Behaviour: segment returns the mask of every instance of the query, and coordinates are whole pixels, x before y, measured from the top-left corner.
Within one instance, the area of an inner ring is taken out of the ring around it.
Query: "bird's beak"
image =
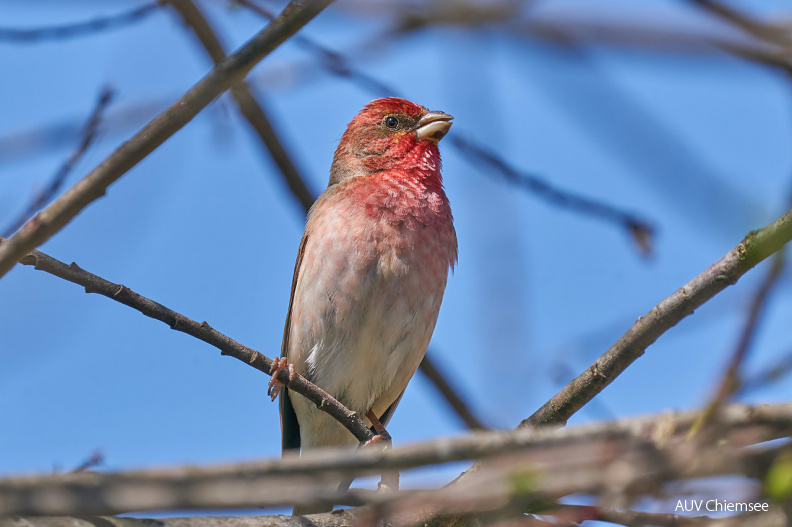
[[[443,112],[437,111],[431,111],[424,114],[418,122],[418,126],[416,132],[418,139],[425,139],[437,143],[446,135],[452,124],[452,116]]]

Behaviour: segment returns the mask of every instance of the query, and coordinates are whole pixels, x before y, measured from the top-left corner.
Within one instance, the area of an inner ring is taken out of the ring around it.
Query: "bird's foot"
[[[288,364],[286,357],[279,358],[274,358],[270,371],[271,377],[268,388],[268,394],[273,402],[276,399],[284,385],[276,378],[282,369],[288,369],[289,377],[288,375],[289,381],[293,381],[296,374],[293,364]]]
[[[384,426],[376,416],[370,409],[366,415],[375,431],[378,434],[363,444],[363,447],[369,446],[383,441],[387,446],[391,446],[392,442],[392,438]]]
[[[363,447],[367,447],[377,443],[384,442],[386,447],[391,446],[392,442],[391,436],[387,432],[384,434],[379,434],[375,436],[371,439],[362,444]]]

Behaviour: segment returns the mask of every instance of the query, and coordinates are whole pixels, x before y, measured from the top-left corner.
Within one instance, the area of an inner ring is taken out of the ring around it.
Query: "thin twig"
[[[787,376],[792,372],[792,351],[789,351],[776,360],[770,365],[756,373],[744,379],[735,395],[739,396],[761,388],[765,388],[772,383],[777,382]]]
[[[2,236],[9,237],[27,221],[39,210],[53,199],[64,183],[76,164],[86,152],[95,138],[105,111],[113,97],[113,90],[109,87],[104,87],[92,112],[82,131],[82,139],[76,151],[73,152],[54,175],[48,185],[43,189],[20,215],[5,230]]]
[[[759,322],[770,295],[784,268],[784,250],[782,249],[773,256],[769,270],[752,300],[745,323],[732,356],[722,378],[714,399],[712,403],[719,406],[730,398],[742,383],[742,377],[740,373],[741,366],[744,362],[756,334]]]
[[[452,387],[447,378],[438,368],[434,361],[430,357],[430,352],[427,352],[422,361],[421,366],[421,370],[427,379],[431,382],[457,415],[462,419],[469,429],[474,430],[488,430],[489,428],[480,421],[461,397],[456,389]]]
[[[512,166],[501,157],[475,142],[458,134],[450,138],[457,150],[471,162],[486,165],[490,168],[495,168],[497,173],[503,176],[508,182],[528,190],[556,206],[589,216],[603,219],[622,226],[631,236],[642,254],[649,256],[652,251],[652,241],[654,229],[649,223],[635,215],[625,212],[610,205],[557,188],[535,175],[520,171]]]
[[[789,28],[757,20],[750,16],[732,7],[718,1],[710,0],[688,0],[693,4],[726,22],[741,31],[769,45],[762,48],[744,45],[720,39],[712,39],[711,43],[716,47],[734,55],[759,64],[777,69],[787,75],[792,77],[792,55],[792,38]]]
[[[105,459],[103,453],[101,449],[95,449],[82,463],[72,470],[72,473],[79,473],[84,472],[90,469],[95,468],[103,464]]]
[[[20,261],[23,265],[28,265],[84,287],[87,293],[96,293],[126,305],[150,317],[165,323],[172,329],[188,334],[221,350],[222,354],[233,357],[269,375],[272,364],[271,360],[257,351],[247,347],[214,329],[206,321],[199,323],[152,300],[136,293],[125,286],[114,283],[84,270],[74,263],[68,265],[42,252],[34,250]],[[331,415],[343,425],[362,443],[371,439],[375,436],[356,414],[345,407],[328,393],[313,384],[300,375],[289,381],[289,373],[282,369],[277,379],[294,391],[304,396],[316,404],[319,409]],[[0,250],[8,242],[0,237]]]
[[[316,56],[325,70],[337,76],[348,79],[360,87],[379,96],[397,96],[396,90],[372,76],[351,66],[350,61],[343,55],[305,36],[297,35],[293,40],[297,44]],[[271,22],[275,16],[272,12],[251,0],[234,0],[235,3],[252,11]]]
[[[243,80],[231,87],[230,91],[240,113],[248,122],[263,144],[280,170],[293,195],[299,200],[306,212],[311,206],[315,199],[279,138],[261,103],[257,102],[247,82]],[[192,0],[162,0],[171,5],[194,34],[215,65],[219,64],[228,56],[217,34],[205,16]]]
[[[733,7],[716,0],[688,0],[692,3],[727,22],[733,26],[738,28],[750,35],[766,42],[780,47],[786,51],[792,51],[792,36],[790,33],[790,28],[757,20]]]
[[[56,40],[88,35],[106,30],[119,28],[131,25],[142,20],[162,6],[160,1],[154,1],[123,13],[81,22],[66,25],[38,28],[23,29],[13,28],[0,28],[0,41],[10,41],[18,43],[30,43],[48,40]]]
[[[61,229],[84,208],[103,195],[109,186],[185,125],[220,94],[244,78],[250,69],[329,5],[334,0],[292,0],[278,17],[240,49],[216,67],[168,109],[160,114],[80,181],[28,222],[12,237],[0,247],[0,277],[4,276],[18,261]]]

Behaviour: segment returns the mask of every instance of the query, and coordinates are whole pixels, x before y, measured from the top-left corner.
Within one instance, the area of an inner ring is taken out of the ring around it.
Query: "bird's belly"
[[[345,245],[332,243],[318,251],[325,256],[321,265],[307,265],[301,273],[298,296],[301,305],[295,307],[292,330],[293,361],[297,370],[362,417],[370,408],[379,416],[398,398],[422,360],[435,326],[447,279],[448,260],[438,246],[439,241],[429,233],[419,232],[403,246],[375,246],[373,250],[360,250],[353,257],[337,258],[332,249]],[[302,397],[295,397],[294,404],[303,434],[322,444],[339,444],[339,433],[354,442],[354,438]],[[340,260],[342,265],[333,265]]]
[[[312,380],[354,411],[363,415],[385,394],[387,406],[397,398],[417,368],[429,343],[437,319],[445,283],[438,284],[415,268],[401,276],[370,269],[366,273],[375,275],[363,285],[349,302],[342,299],[345,292],[331,289],[330,295],[339,299],[327,317],[306,359],[307,373]]]

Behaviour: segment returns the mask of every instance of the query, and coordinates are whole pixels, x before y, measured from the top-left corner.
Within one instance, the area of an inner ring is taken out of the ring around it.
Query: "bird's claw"
[[[366,415],[372,425],[377,435],[363,444],[363,447],[369,446],[380,442],[384,442],[386,447],[392,446],[392,438],[385,428],[385,427],[377,417],[372,410],[369,410]]]
[[[384,443],[386,448],[392,445],[392,439],[389,433],[385,432],[384,434],[379,434],[375,436],[371,439],[362,444],[364,448],[369,446],[375,444],[382,442]]]
[[[270,369],[271,379],[268,386],[268,394],[273,402],[276,399],[284,385],[276,378],[282,369],[288,369],[289,377],[288,375],[289,381],[293,381],[296,374],[293,364],[288,364],[288,360],[284,357],[276,358],[272,361],[272,365]]]

